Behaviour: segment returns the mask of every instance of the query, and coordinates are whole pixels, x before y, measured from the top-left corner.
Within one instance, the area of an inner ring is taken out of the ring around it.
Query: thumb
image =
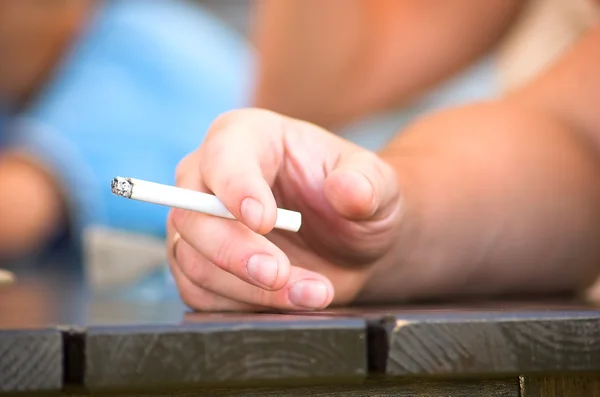
[[[324,194],[329,203],[340,216],[353,221],[385,218],[396,205],[400,197],[400,193],[396,173],[391,166],[374,153],[364,150],[341,156],[335,167],[327,176],[324,183]]]

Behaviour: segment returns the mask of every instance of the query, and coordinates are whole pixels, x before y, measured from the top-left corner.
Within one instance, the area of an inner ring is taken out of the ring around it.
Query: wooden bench
[[[424,304],[389,307],[350,307],[303,314],[191,313],[175,301],[157,304],[95,299],[87,294],[82,278],[49,264],[45,266],[16,268],[17,282],[13,285],[0,287],[0,395],[50,395],[190,396],[254,395],[281,396],[523,396],[600,396],[600,309],[575,301],[552,299],[535,301],[512,300],[485,302]]]

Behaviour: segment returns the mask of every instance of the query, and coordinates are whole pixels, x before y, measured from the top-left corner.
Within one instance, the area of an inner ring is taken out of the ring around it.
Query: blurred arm
[[[259,56],[259,81],[254,105],[319,124],[328,128],[335,128],[367,113],[388,108],[407,101],[461,69],[487,51],[498,40],[514,18],[523,2],[515,0],[495,0],[482,2],[477,0],[456,0],[452,1],[368,0],[263,0],[258,4],[255,38]]]
[[[29,250],[39,249],[55,231],[60,226],[65,214],[62,197],[52,178],[34,161],[27,157],[18,154],[0,153],[0,223],[0,257],[6,257],[20,255]]]
[[[406,214],[398,248],[389,262],[375,269],[362,298],[368,300],[432,297],[477,293],[488,294],[500,293],[569,292],[586,289],[600,274],[600,93],[600,26],[589,33],[548,70],[528,85],[501,100],[448,110],[423,119],[409,128],[380,154],[394,166],[405,189]]]
[[[521,105],[541,110],[569,124],[573,130],[579,133],[595,145],[600,157],[600,23],[595,28],[591,29],[575,46],[568,51],[551,67],[528,85],[513,93],[510,98]]]

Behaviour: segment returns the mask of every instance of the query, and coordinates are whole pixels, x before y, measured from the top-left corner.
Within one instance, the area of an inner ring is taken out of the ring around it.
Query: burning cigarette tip
[[[131,198],[133,186],[133,184],[129,178],[115,177],[111,183],[111,189],[113,194],[127,198]]]

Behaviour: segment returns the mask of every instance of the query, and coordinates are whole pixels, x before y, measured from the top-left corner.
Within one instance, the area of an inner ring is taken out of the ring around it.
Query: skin
[[[465,295],[480,296],[522,292],[529,293],[575,292],[586,288],[598,277],[600,256],[600,117],[597,110],[600,103],[600,28],[594,29],[537,80],[499,100],[446,110],[417,121],[379,154],[370,153],[314,125],[264,110],[246,109],[225,114],[214,123],[204,144],[180,163],[177,174],[177,186],[215,193],[240,222],[179,210],[171,211],[168,230],[169,262],[184,302],[198,310],[307,310],[358,301],[380,302]],[[298,234],[273,231],[276,206],[302,211],[304,223]],[[260,284],[261,276],[269,280],[269,261],[276,261],[279,268],[268,284]],[[254,254],[263,254],[255,264],[249,260]]]
[[[15,113],[25,107],[50,77],[55,66],[73,39],[84,25],[87,17],[92,10],[94,1],[76,0],[2,0],[0,4],[0,96]],[[4,150],[0,154],[0,207],[0,258],[18,256],[25,252],[38,249],[65,220],[64,199],[52,176],[35,159],[16,151]]]
[[[505,33],[526,2],[517,0],[457,0],[441,2],[433,0],[418,1],[408,0],[285,0],[265,0],[258,2],[254,35],[259,64],[259,73],[254,106],[272,110],[288,116],[312,122],[328,129],[339,128],[364,115],[403,105],[464,68],[489,51]]]
[[[282,110],[327,124],[344,123],[361,114],[405,100],[463,67],[489,49],[509,24],[519,8],[517,0],[495,0],[483,3],[473,0],[460,0],[467,3],[462,5],[383,0],[373,3],[365,0],[341,3],[337,0],[322,2],[289,0],[283,1],[261,1],[257,25],[261,27],[256,36],[261,63],[257,104],[277,110],[279,103]],[[78,34],[96,5],[95,0],[4,0],[0,5],[0,97],[7,101],[15,113],[26,107],[52,75],[52,71],[71,42]],[[18,256],[41,247],[53,231],[65,224],[64,196],[51,175],[36,160],[20,153],[4,151],[0,153],[0,185],[11,187],[0,191],[0,257]],[[303,110],[308,97],[316,107]],[[360,75],[376,76],[369,80],[353,78]],[[348,59],[366,61],[349,63],[352,67],[346,70]],[[336,114],[332,120],[321,117],[328,114]],[[282,82],[301,82],[290,87]],[[430,59],[424,69],[422,58]],[[348,92],[339,91],[341,86],[347,86]],[[442,27],[448,34],[437,34]],[[347,98],[349,103],[342,103],[339,98]],[[304,65],[302,69],[295,68],[296,63]],[[291,100],[289,107],[282,98]],[[396,77],[411,75],[410,79]],[[389,81],[397,82],[392,88]]]
[[[6,151],[0,154],[0,206],[0,258],[11,258],[20,255],[25,252],[37,250],[52,234],[58,225],[62,223],[64,215],[63,198],[52,177],[44,171],[44,168],[28,156]]]
[[[3,0],[0,4],[0,56],[2,60],[0,67],[0,88],[1,96],[9,101],[14,109],[20,109],[30,101],[41,86],[48,80],[55,66],[70,43],[83,27],[96,1],[90,0],[50,0],[46,1],[34,0]]]

